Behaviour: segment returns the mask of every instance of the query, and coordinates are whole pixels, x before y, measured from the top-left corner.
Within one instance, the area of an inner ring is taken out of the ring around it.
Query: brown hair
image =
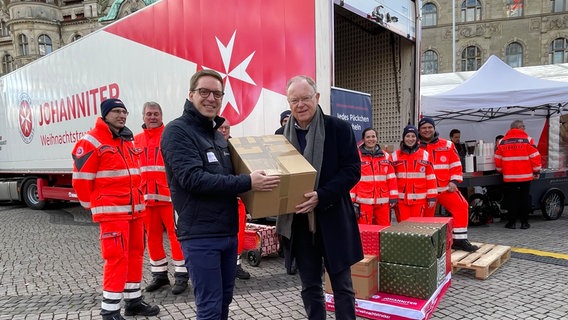
[[[210,76],[215,78],[220,82],[223,89],[222,89],[224,92],[223,80],[222,76],[217,72],[212,70],[200,70],[193,75],[190,80],[190,91],[193,91],[197,89],[197,83],[199,79],[200,78],[204,76]]]

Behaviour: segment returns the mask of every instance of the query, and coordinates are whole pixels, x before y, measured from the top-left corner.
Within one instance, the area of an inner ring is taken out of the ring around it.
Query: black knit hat
[[[109,112],[114,108],[115,108],[119,107],[124,109],[127,110],[127,109],[124,104],[120,99],[108,99],[104,101],[103,101],[100,106],[101,110],[101,117],[104,119]]]
[[[421,119],[420,120],[418,124],[418,128],[419,128],[423,125],[427,123],[431,124],[435,129],[435,122],[432,118],[426,117],[425,117]]]
[[[280,124],[282,125],[283,120],[287,118],[288,117],[290,117],[291,113],[291,111],[290,110],[287,110],[283,111],[280,115]]]
[[[415,126],[411,125],[407,125],[404,129],[403,131],[402,138],[404,139],[405,135],[411,132],[415,134],[416,137],[418,137],[418,130]]]

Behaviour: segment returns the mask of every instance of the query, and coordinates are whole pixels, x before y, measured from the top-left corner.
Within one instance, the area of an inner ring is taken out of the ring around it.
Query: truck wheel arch
[[[29,177],[22,182],[21,189],[21,197],[25,204],[30,208],[36,210],[40,210],[45,208],[46,202],[45,200],[40,200],[39,196],[38,189],[37,177]]]

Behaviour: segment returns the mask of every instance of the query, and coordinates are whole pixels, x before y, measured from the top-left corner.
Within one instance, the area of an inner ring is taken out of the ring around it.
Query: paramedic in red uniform
[[[508,211],[508,222],[504,228],[516,229],[516,220],[519,219],[521,223],[520,228],[525,229],[531,228],[528,222],[528,217],[531,206],[529,189],[531,181],[539,178],[541,167],[541,158],[540,154],[534,145],[534,143],[524,130],[525,126],[522,120],[516,120],[511,123],[510,129],[506,134],[499,142],[495,155],[495,160],[496,170],[502,173],[505,188],[504,193]]]
[[[151,283],[146,286],[145,292],[153,292],[170,283],[168,275],[168,261],[163,241],[165,228],[171,250],[171,257],[174,268],[174,285],[171,290],[174,295],[180,294],[188,288],[189,275],[184,263],[184,259],[181,247],[176,238],[174,220],[174,212],[170,196],[170,192],[167,181],[164,164],[160,149],[160,140],[164,127],[162,118],[163,114],[161,107],[158,103],[151,101],[145,103],[143,107],[143,131],[135,136],[135,146],[142,151],[140,158],[142,182],[141,186],[146,206],[146,213],[144,219],[152,277]]]
[[[452,249],[461,250],[472,252],[476,251],[478,247],[470,243],[467,236],[468,218],[468,202],[457,188],[457,184],[463,181],[462,172],[462,167],[459,156],[452,141],[447,140],[440,138],[438,132],[435,131],[435,123],[433,119],[428,117],[424,117],[418,122],[419,138],[421,142],[421,147],[428,151],[431,158],[438,183],[438,191],[437,202],[448,210],[451,214],[454,220],[453,239]],[[435,206],[426,208],[425,217],[434,217]]]
[[[411,217],[423,217],[426,207],[434,207],[437,193],[436,179],[428,152],[419,148],[418,137],[418,130],[414,125],[409,125],[403,129],[403,139],[398,150],[391,155],[391,162],[394,168],[398,189],[398,194],[399,200],[395,210],[397,222],[403,221]]]
[[[364,142],[359,148],[359,155],[361,159],[361,176],[360,180],[351,191],[351,198],[356,208],[358,207],[360,215],[358,223],[363,224],[373,224],[389,226],[391,224],[390,219],[390,209],[398,202],[398,190],[394,170],[390,162],[390,155],[386,152],[382,150],[378,144],[377,133],[373,128],[366,128],[361,135]]]
[[[159,307],[150,305],[143,300],[141,289],[144,247],[144,232],[143,217],[145,205],[140,186],[141,179],[139,161],[139,151],[134,147],[132,131],[125,126],[128,111],[120,99],[109,99],[101,102],[101,117],[97,119],[95,127],[79,140],[72,151],[74,163],[72,184],[82,206],[91,210],[93,221],[100,224],[100,244],[102,256],[105,262],[103,272],[103,298],[101,308],[102,320],[123,320],[119,310],[122,297],[125,301],[125,316],[139,315],[152,316],[159,314]]]
[[[237,237],[237,258],[236,265],[237,267],[235,276],[239,279],[245,280],[250,279],[250,273],[246,271],[242,268],[241,261],[241,255],[243,250],[244,244],[244,240],[246,224],[246,209],[241,199],[239,197],[238,201],[239,227]],[[229,120],[225,119],[224,123],[217,129],[223,136],[227,141],[230,137],[230,124]]]

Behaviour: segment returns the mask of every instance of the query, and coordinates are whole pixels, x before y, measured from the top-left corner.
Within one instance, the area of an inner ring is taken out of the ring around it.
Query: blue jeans
[[[232,301],[236,270],[237,244],[237,235],[229,237],[209,238],[204,238],[185,240],[181,240],[181,245],[185,259],[185,263],[190,275],[194,293],[197,310],[197,320],[228,320],[229,306]]]

